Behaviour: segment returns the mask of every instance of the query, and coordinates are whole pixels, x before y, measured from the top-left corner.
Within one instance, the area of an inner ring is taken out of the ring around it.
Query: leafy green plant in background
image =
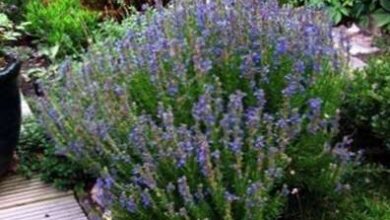
[[[373,11],[372,10],[372,15],[376,26],[383,28],[389,31],[390,31],[390,0],[379,0],[380,7]]]
[[[23,126],[17,152],[20,162],[18,170],[19,172],[28,177],[38,175],[46,182],[54,184],[57,188],[64,189],[83,188],[85,183],[87,183],[92,178],[90,174],[86,173],[77,162],[68,159],[64,156],[59,155],[55,150],[53,143],[51,143],[41,127],[34,118],[31,117],[24,119]]]
[[[112,43],[120,39],[127,33],[131,31],[132,32],[137,32],[141,31],[145,29],[146,23],[138,18],[139,15],[134,7],[129,7],[127,10],[128,16],[122,20],[118,21],[114,19],[108,19],[98,24],[98,29],[94,30],[92,35],[92,39],[95,45],[105,46],[103,44]],[[155,9],[149,9],[143,14],[151,19],[155,13]],[[138,23],[142,21],[144,23]]]
[[[87,10],[82,7],[79,0],[56,0],[50,1],[30,0],[26,6],[26,14],[25,16],[27,20],[31,24],[28,29],[31,33],[41,38],[43,43],[47,43],[49,47],[60,45],[60,52],[62,56],[80,50],[88,44],[88,33],[95,28],[97,25],[98,14]]]
[[[290,4],[294,6],[300,6],[305,5],[317,7],[327,7],[329,14],[334,22],[336,24],[349,19],[353,19],[361,24],[361,25],[368,26],[372,25],[376,27],[381,28],[384,30],[390,30],[390,0],[282,0],[279,2],[286,4]]]
[[[0,13],[0,47],[4,47],[7,43],[18,40],[22,35],[22,34],[25,30],[25,29],[28,24],[29,23],[22,23],[18,25],[17,25],[12,21],[10,20],[6,14],[2,13]]]
[[[341,22],[344,17],[348,17],[352,14],[350,12],[352,7],[354,6],[357,1],[358,0],[281,0],[282,3],[286,3],[291,4],[294,6],[299,6],[306,5],[314,7],[322,7],[326,6],[328,9],[329,14],[332,19],[336,24],[340,22]]]

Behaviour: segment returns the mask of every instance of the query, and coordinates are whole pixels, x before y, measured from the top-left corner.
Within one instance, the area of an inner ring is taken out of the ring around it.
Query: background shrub
[[[104,190],[100,197],[111,208],[115,219],[274,219],[280,215],[290,190],[297,188],[315,195],[333,194],[337,186],[343,186],[342,176],[346,169],[351,155],[346,148],[348,141],[333,147],[331,141],[337,130],[337,111],[343,86],[342,76],[337,73],[340,64],[330,37],[331,26],[323,14],[304,8],[296,10],[281,8],[274,2],[236,0],[206,3],[202,1],[177,1],[167,10],[159,8],[153,16],[139,15],[139,32],[130,31],[120,40],[87,54],[81,64],[63,63],[60,72],[60,78],[44,87],[45,95],[37,103],[44,125],[58,145],[58,150],[67,152],[71,157],[102,174],[97,184]]]
[[[92,35],[93,39],[93,45],[90,45],[89,50],[101,50],[108,44],[112,45],[112,44],[125,36],[129,31],[134,32],[139,32],[145,30],[146,22],[141,20],[137,17],[140,15],[136,12],[134,8],[128,8],[129,15],[122,20],[118,21],[114,19],[108,19],[98,24],[98,29],[94,30]],[[155,14],[155,9],[150,9],[143,14],[149,18],[150,20]]]
[[[97,23],[98,15],[94,12],[89,11],[83,8],[82,7],[79,0],[56,0],[50,1],[34,0],[30,0],[26,6],[26,19],[30,24],[28,30],[33,34],[39,37],[50,46],[60,46],[60,55],[62,55],[77,51],[86,46],[88,41],[87,40],[88,33],[96,27]]]
[[[364,148],[370,152],[374,152],[373,149],[379,149],[378,154],[380,160],[387,163],[388,159],[390,143],[390,125],[389,121],[390,115],[390,77],[389,73],[390,69],[390,56],[385,56],[377,59],[372,59],[367,68],[363,71],[355,72],[355,77],[350,85],[344,109],[344,116],[347,124],[356,133],[363,136],[367,139],[371,140],[371,143],[361,138],[359,142],[356,143],[359,148]],[[380,141],[373,142],[378,139]],[[387,149],[383,146],[386,145]]]
[[[386,0],[280,0],[281,3],[288,3],[297,6],[307,5],[317,7],[321,7],[325,6],[328,10],[331,17],[336,24],[340,23],[340,22],[352,19],[358,22],[362,25],[371,27],[375,26],[383,29],[389,31],[390,29],[390,1]]]

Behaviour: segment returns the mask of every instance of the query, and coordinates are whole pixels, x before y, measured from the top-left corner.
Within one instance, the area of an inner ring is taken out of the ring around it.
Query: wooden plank
[[[8,219],[15,215],[17,212],[17,216],[22,217],[37,214],[35,213],[50,212],[55,211],[59,209],[62,210],[66,210],[73,209],[80,210],[80,208],[78,204],[75,200],[73,196],[70,195],[66,197],[55,198],[57,199],[46,200],[29,204],[22,206],[11,207],[11,208],[0,210],[0,219]]]
[[[8,178],[6,179],[2,182],[0,182],[0,190],[4,189],[5,188],[15,186],[17,185],[30,183],[37,182],[41,182],[39,178],[35,178],[27,180],[22,178],[23,177],[15,178],[10,177],[13,178],[9,180]]]
[[[26,205],[27,210],[22,210],[18,212],[15,212],[12,208],[4,210],[0,214],[0,219],[12,219],[19,220],[29,219],[35,216],[51,216],[55,215],[52,213],[57,213],[57,215],[62,212],[70,214],[74,213],[83,215],[82,211],[80,209],[77,204],[66,204],[68,205],[63,205],[55,207],[51,207],[39,206],[33,208],[27,207],[30,205]],[[41,203],[37,202],[39,203],[33,203],[38,205]],[[20,206],[23,207],[25,206]]]
[[[62,197],[64,197],[70,194],[72,194],[72,192],[62,192],[55,190],[57,189],[50,188],[46,187],[48,188],[42,188],[27,192],[19,192],[11,195],[7,195],[0,197],[0,210],[15,206],[25,205],[26,204],[40,201]]]
[[[36,183],[32,183],[24,185],[20,185],[12,187],[4,188],[0,188],[1,189],[0,193],[0,197],[11,194],[20,193],[34,190],[35,189],[44,188],[46,187],[43,183],[39,182],[34,182]]]
[[[61,192],[42,182],[37,177],[29,180],[19,176],[11,176],[1,182],[0,183],[0,220],[45,220],[49,219],[56,220],[88,220],[75,198],[72,191],[65,192]]]

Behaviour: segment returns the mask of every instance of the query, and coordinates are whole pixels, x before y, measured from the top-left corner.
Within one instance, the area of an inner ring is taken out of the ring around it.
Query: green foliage
[[[375,46],[381,49],[381,53],[385,56],[390,56],[390,35],[388,34],[384,34],[379,36],[374,36],[374,46]]]
[[[338,202],[342,200],[343,196],[340,196],[340,192],[335,191],[334,182],[340,183],[347,182],[341,174],[347,172],[352,169],[353,162],[348,166],[342,166],[336,165],[330,155],[312,158],[313,155],[320,155],[324,151],[322,144],[333,137],[328,135],[317,135],[305,134],[288,150],[289,155],[293,155],[294,160],[291,162],[287,176],[289,187],[299,189],[298,193],[290,196],[289,202],[285,216],[289,219],[328,219],[337,217],[337,213],[326,213],[330,210],[338,208]],[[342,104],[344,99],[343,95],[347,84],[345,77],[339,74],[328,73],[321,76],[316,83],[316,84],[309,93],[324,100],[324,115],[335,115]]]
[[[390,181],[390,169],[375,165],[363,165],[358,167],[352,172],[350,173],[349,180],[351,184],[351,189],[346,196],[339,211],[342,218],[339,219],[354,220],[375,220],[390,219],[390,189],[388,185]]]
[[[20,160],[19,172],[28,177],[31,177],[36,174],[40,175],[41,179],[46,182],[51,183],[59,189],[71,189],[75,187],[80,188],[91,179],[92,176],[83,171],[78,163],[70,160],[63,156],[61,156],[56,152],[53,144],[48,139],[43,130],[39,125],[34,118],[28,118],[24,120],[20,139],[17,151],[18,156]]]
[[[382,139],[390,147],[390,74],[389,76],[390,68],[390,56],[386,56],[381,58],[372,60],[364,71],[355,72],[355,79],[353,79],[347,95],[344,111],[345,116],[349,122],[356,126],[356,129],[368,130],[376,137]]]
[[[129,31],[138,32],[142,31],[146,25],[145,21],[141,21],[144,22],[140,24],[140,19],[138,18],[139,14],[137,13],[135,8],[129,8],[128,11],[129,15],[122,20],[118,21],[114,19],[108,19],[98,24],[98,29],[94,30],[92,35],[93,43],[90,48],[92,51],[94,48],[99,49],[108,43],[111,43],[120,39],[124,37]],[[151,9],[145,12],[145,14],[149,19],[153,17],[155,13],[155,10]]]
[[[328,10],[329,14],[333,21],[337,24],[345,20],[351,18],[355,20],[361,24],[366,26],[371,25],[381,28],[385,30],[390,30],[390,0],[282,0],[279,2],[286,4],[290,4],[294,6],[298,6],[307,5],[316,7],[320,7],[325,6]]]
[[[287,209],[282,219],[293,220],[326,220],[330,219],[345,220],[375,220],[390,219],[390,189],[388,186],[390,179],[390,169],[381,166],[368,164],[363,164],[350,168],[344,180],[349,184],[341,185],[336,189],[331,189],[325,194],[316,194],[312,191],[299,191],[294,195],[290,197],[290,203],[295,204]],[[341,191],[343,196],[338,195]]]
[[[83,8],[78,0],[55,0],[46,2],[39,0],[30,0],[26,7],[26,18],[31,24],[28,30],[33,34],[39,37],[51,47],[53,46],[60,45],[60,51],[62,56],[79,50],[86,46],[88,42],[88,32],[94,29],[97,24],[98,15],[94,12],[89,11]]]
[[[335,23],[337,23],[341,22],[344,17],[350,17],[350,14],[351,8],[356,2],[356,0],[290,0],[282,1],[284,0],[280,1],[283,3],[287,3],[291,4],[295,6],[308,5],[316,7],[321,7],[326,6],[328,9],[329,14],[332,19]]]

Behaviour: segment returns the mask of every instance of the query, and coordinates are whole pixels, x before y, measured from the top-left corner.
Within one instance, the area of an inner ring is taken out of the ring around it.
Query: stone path
[[[4,178],[0,183],[0,220],[87,220],[87,218],[77,202],[72,191],[65,192],[59,191],[46,184],[42,183],[39,178],[36,177],[28,180],[20,176],[15,175]]]

